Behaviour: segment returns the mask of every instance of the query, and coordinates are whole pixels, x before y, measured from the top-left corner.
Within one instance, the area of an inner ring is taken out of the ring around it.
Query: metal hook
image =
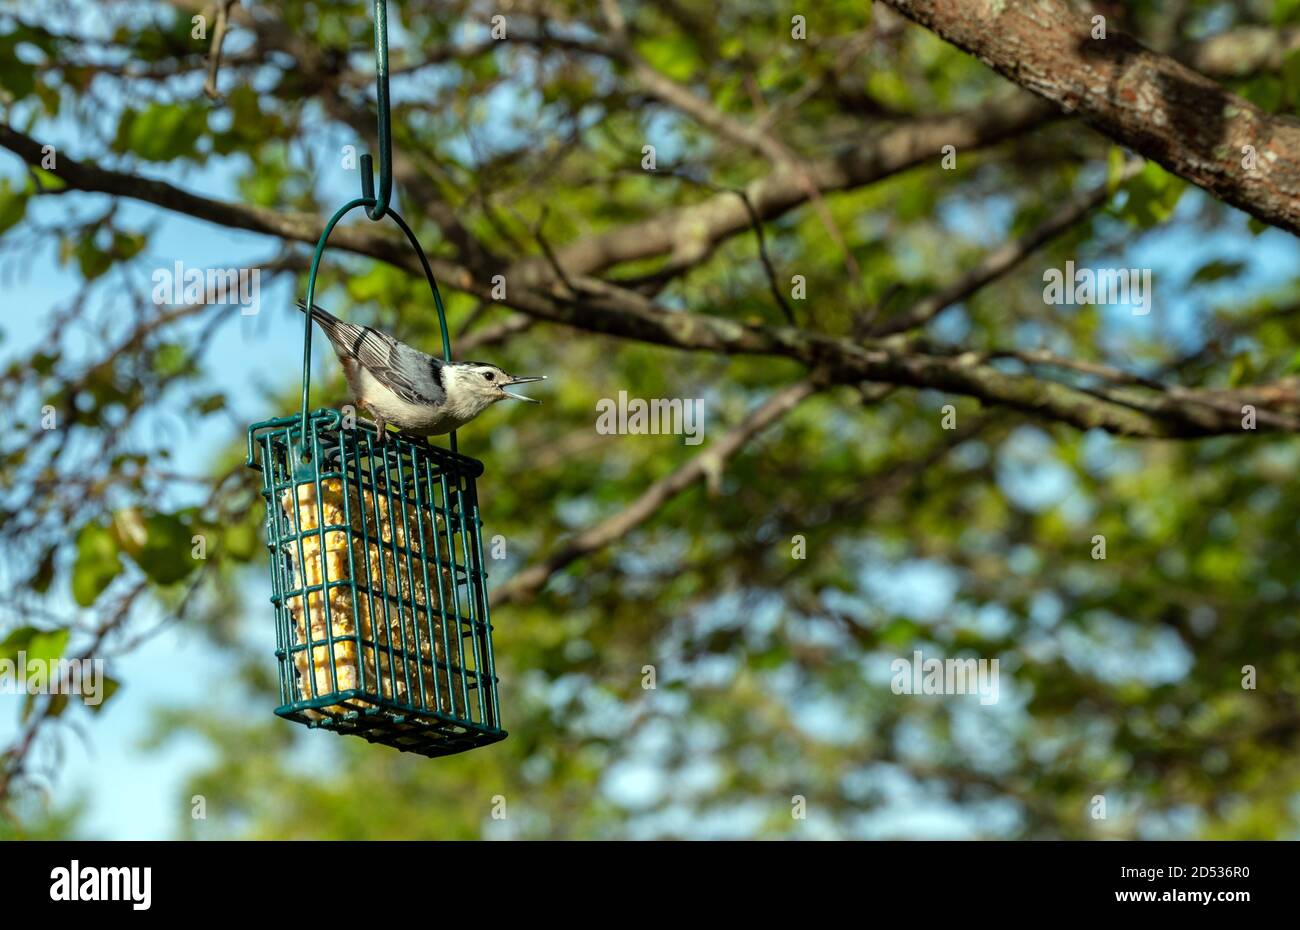
[[[380,166],[379,191],[376,197],[373,173],[373,160],[369,154],[362,155],[360,166],[363,199],[373,201],[373,205],[366,208],[367,216],[374,221],[381,220],[387,213],[392,191],[391,124],[391,109],[390,105],[386,0],[374,0],[374,23],[376,70],[376,86],[378,121],[378,143]]]

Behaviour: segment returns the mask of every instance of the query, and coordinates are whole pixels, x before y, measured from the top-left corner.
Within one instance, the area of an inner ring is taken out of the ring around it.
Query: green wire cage
[[[312,319],[305,316],[301,414],[254,423],[248,430],[247,465],[261,473],[275,621],[281,707],[275,713],[291,720],[427,756],[449,755],[506,738],[500,719],[476,484],[483,464],[458,452],[454,431],[447,450],[390,433],[381,438],[374,427],[330,407],[309,412]],[[376,197],[371,156],[361,157],[362,196],[347,203],[329,220],[317,244],[309,275],[306,304],[313,305],[320,261],[333,229],[346,214],[362,206],[371,220],[393,219],[415,250],[428,280],[441,327],[444,359],[450,360],[450,344],[444,308],[429,262],[412,230],[389,204],[392,187],[385,0],[374,0],[381,187]]]
[[[305,428],[297,414],[250,426],[248,463],[262,473],[275,621],[281,704],[275,713],[292,720],[428,756],[451,754],[506,738],[500,720],[475,479],[482,473],[482,463],[457,453],[393,436],[379,443],[373,427],[362,422],[348,429],[338,409],[319,409],[309,414]]]

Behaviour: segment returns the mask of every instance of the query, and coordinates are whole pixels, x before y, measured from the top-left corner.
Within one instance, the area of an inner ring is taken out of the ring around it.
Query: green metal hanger
[[[308,307],[313,305],[319,266],[330,235],[342,218],[354,209],[365,206],[368,219],[379,222],[387,215],[398,225],[416,252],[431,289],[440,324],[444,360],[451,361],[451,345],[443,302],[428,259],[412,230],[390,203],[392,195],[391,114],[389,87],[387,22],[387,0],[374,0],[374,22],[378,124],[379,169],[379,191],[376,197],[372,156],[368,154],[361,155],[360,164],[362,196],[346,203],[328,221],[316,246],[310,269],[306,298]],[[308,436],[311,347],[313,331],[313,322],[310,314],[305,314],[301,417],[302,437]],[[454,430],[450,435],[450,449],[457,452],[457,438]],[[304,455],[310,455],[310,450],[304,449]]]

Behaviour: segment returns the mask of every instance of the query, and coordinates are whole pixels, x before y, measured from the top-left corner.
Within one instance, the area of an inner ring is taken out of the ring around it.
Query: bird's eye
[[[488,382],[493,381],[495,376],[493,372],[485,372],[484,377]]]

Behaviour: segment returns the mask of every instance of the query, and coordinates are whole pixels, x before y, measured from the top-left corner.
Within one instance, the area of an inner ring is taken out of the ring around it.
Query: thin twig
[[[762,222],[748,195],[742,188],[735,192],[742,200],[751,219],[752,224],[756,234],[760,260],[764,267],[773,296],[782,310],[788,324],[792,326],[796,323],[793,310],[785,298],[779,286],[776,271],[768,253]]]
[[[216,85],[221,62],[223,45],[226,35],[230,8],[240,0],[217,0],[215,18],[208,61],[208,70],[203,90],[206,96],[215,101],[221,100],[221,95]]]
[[[738,197],[744,206],[749,217],[751,226],[755,231],[759,256],[767,277],[770,289],[786,321],[792,326],[796,323],[793,310],[781,291],[776,270],[767,249],[766,239],[761,218],[748,194],[744,189],[728,187],[695,177],[680,168],[655,170],[653,174],[665,175],[680,179],[707,189],[715,193],[731,193]]]
[[[944,310],[966,298],[1014,268],[1048,242],[1065,232],[1108,201],[1114,190],[1114,181],[1109,179],[1093,189],[1068,201],[1040,225],[1024,235],[986,254],[975,267],[937,292],[923,298],[902,312],[873,325],[869,317],[864,323],[867,334],[878,337],[906,331],[926,324]],[[1117,179],[1121,182],[1132,178],[1144,165],[1143,159],[1129,159]]]
[[[563,268],[557,259],[555,254],[544,234],[544,225],[549,212],[549,205],[543,205],[536,225],[532,230],[533,235],[552,269],[571,294],[579,293]]]

